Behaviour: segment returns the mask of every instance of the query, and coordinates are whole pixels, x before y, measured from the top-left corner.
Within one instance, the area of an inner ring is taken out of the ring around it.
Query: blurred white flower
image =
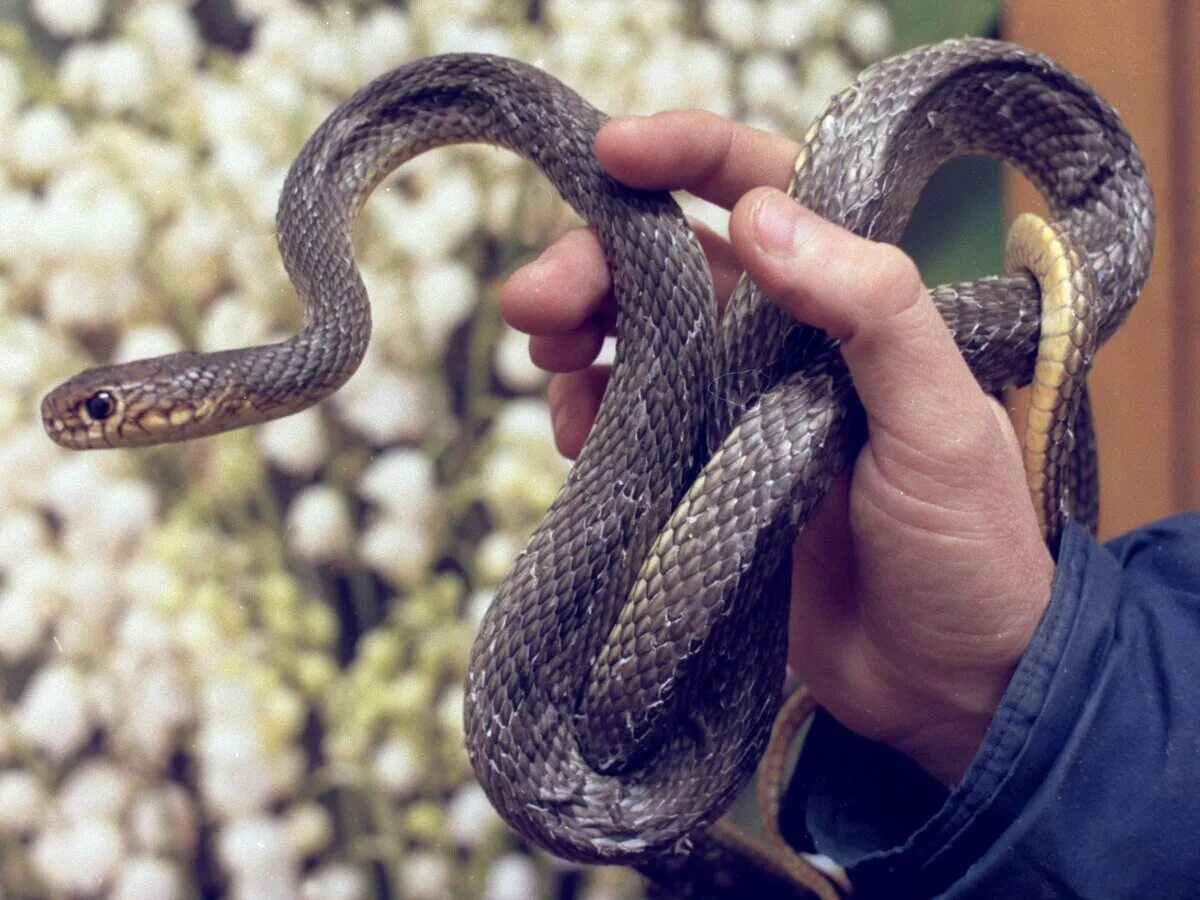
[[[16,663],[27,659],[40,648],[47,630],[48,618],[42,598],[35,592],[7,586],[0,592],[0,662]]]
[[[434,261],[447,256],[480,225],[483,207],[480,191],[469,171],[463,166],[444,167],[439,179],[431,184],[424,195],[414,200],[395,204],[373,203],[375,217],[382,225],[385,233],[398,248],[416,261]]]
[[[88,226],[79,248],[80,252],[91,264],[117,268],[134,262],[143,249],[147,229],[146,214],[132,195],[124,188],[109,184],[89,197],[80,212],[87,217]]]
[[[187,10],[169,2],[152,2],[133,12],[130,25],[132,33],[141,39],[150,54],[159,77],[163,76],[180,77],[191,73],[200,59],[202,47],[196,22]]]
[[[80,748],[91,733],[91,726],[88,719],[85,680],[80,672],[64,661],[45,664],[34,673],[21,698],[16,715],[17,730],[21,738],[55,762],[62,762]]]
[[[358,493],[366,500],[383,508],[396,517],[415,523],[425,523],[436,514],[438,501],[433,460],[426,454],[411,448],[394,448],[377,457],[364,471],[357,482]]]
[[[340,862],[326,863],[308,875],[303,883],[301,897],[305,900],[368,900],[368,884],[362,873],[352,865]]]
[[[810,43],[816,34],[828,5],[828,0],[765,0],[759,21],[758,38],[763,45],[780,49],[796,49]],[[843,0],[834,0],[840,4]]]
[[[61,583],[60,592],[66,603],[66,612],[72,617],[80,620],[93,642],[96,636],[107,632],[122,599],[117,571],[110,561],[101,556],[88,556],[83,558],[69,560],[65,571],[60,577]]]
[[[446,830],[449,837],[460,846],[471,848],[478,846],[504,825],[483,790],[477,783],[471,782],[456,790],[447,803],[446,812]]]
[[[496,374],[506,386],[517,391],[530,392],[543,387],[549,377],[549,373],[535,365],[529,355],[528,336],[509,326],[504,326],[494,352]]]
[[[77,45],[70,48],[63,61],[60,73],[60,83],[67,98],[78,104],[89,106],[102,113],[111,114],[142,110],[151,99],[154,82],[147,52],[140,45],[128,40],[116,40],[106,43]],[[58,0],[45,0],[57,4]]]
[[[361,558],[374,570],[393,584],[403,587],[412,586],[425,575],[430,563],[434,560],[438,547],[428,530],[413,523],[386,515],[371,522],[361,537],[359,551]]]
[[[774,53],[764,52],[753,55],[745,60],[740,71],[740,89],[748,104],[757,109],[777,109],[788,104],[787,98],[794,93],[795,74],[792,68],[784,58]]]
[[[196,813],[186,791],[177,784],[167,783],[161,786],[149,789],[140,793],[132,800],[127,819],[128,834],[133,847],[148,854],[171,853],[186,857],[196,841]]]
[[[156,357],[181,351],[183,347],[180,337],[174,330],[164,325],[146,325],[134,326],[125,331],[113,352],[113,362],[117,363]]]
[[[426,851],[418,851],[409,854],[402,862],[402,880],[404,896],[413,900],[439,900],[452,895],[450,870],[445,857]]]
[[[468,316],[476,306],[478,291],[477,281],[471,270],[461,262],[449,261],[419,268],[411,278],[411,294],[423,344],[432,358],[440,358],[451,334]]]
[[[221,830],[217,840],[219,858],[233,877],[235,897],[289,900],[299,894],[299,861],[289,839],[286,824],[278,818],[261,816],[235,820]]]
[[[300,413],[267,422],[257,429],[255,436],[263,456],[281,470],[296,476],[311,476],[325,463],[328,453],[328,442],[321,412],[314,407]]]
[[[146,535],[156,519],[159,499],[154,489],[147,482],[131,479],[120,479],[107,482],[97,496],[91,497],[89,510],[72,521],[64,545],[77,554],[88,552],[117,556],[123,548],[130,547]]]
[[[82,266],[69,266],[57,270],[49,276],[43,290],[44,301],[43,308],[49,321],[56,325],[73,325],[96,326],[116,323],[126,318],[135,305],[141,290],[136,278],[130,273],[100,273],[91,268]]]
[[[53,890],[75,894],[90,894],[100,891],[116,872],[121,860],[123,844],[120,829],[112,822],[94,819],[84,819],[70,824],[48,827],[38,837],[32,849],[32,860],[39,876]]]
[[[509,853],[494,862],[487,873],[483,893],[484,900],[525,900],[538,894],[538,880],[536,867],[528,855]]]
[[[41,823],[48,801],[47,792],[40,782],[29,772],[23,769],[11,769],[0,773],[0,834],[24,834],[35,830]]]
[[[298,857],[313,857],[327,848],[334,834],[334,824],[327,809],[316,802],[305,802],[289,808],[285,818],[288,836]]]
[[[31,0],[30,9],[39,22],[50,32],[58,37],[65,38],[81,37],[95,31],[103,20],[105,12],[105,0]]]
[[[399,65],[413,55],[412,27],[409,16],[402,10],[389,7],[379,7],[368,12],[359,24],[355,46],[360,78],[364,80],[372,78]]]
[[[12,131],[7,150],[7,154],[15,170],[24,176],[40,178],[62,167],[74,148],[76,140],[75,131],[66,113],[59,107],[40,105],[29,109],[22,113]]]
[[[126,858],[117,874],[109,900],[174,900],[183,896],[180,873],[175,865],[166,859],[148,855],[137,855]]]
[[[269,804],[275,794],[272,779],[271,762],[266,755],[259,736],[252,726],[222,721],[210,721],[205,723],[197,739],[196,751],[200,762],[201,790],[206,803],[216,816],[231,819],[260,812]]]
[[[461,52],[478,52],[504,56],[513,56],[512,42],[505,30],[498,26],[477,24],[454,19],[450,17],[440,17],[432,23],[430,38],[430,51],[435,54]]]
[[[189,300],[196,301],[208,298],[218,290],[224,276],[224,252],[227,233],[226,223],[210,211],[194,203],[189,203],[163,231],[157,242],[157,248],[162,257],[163,268],[173,292]],[[214,309],[210,314],[210,319],[216,314]]]
[[[712,0],[704,5],[705,20],[708,26],[721,41],[733,49],[744,50],[751,46],[757,38],[759,4],[751,0]]]
[[[890,50],[892,39],[892,25],[890,13],[882,4],[874,2],[862,2],[852,7],[845,19],[843,26],[843,36],[851,51],[863,62],[872,62],[881,58]]]
[[[372,757],[372,771],[377,782],[385,790],[397,797],[405,797],[411,794],[420,786],[425,774],[421,751],[408,740],[393,737],[386,740],[377,747]]]
[[[23,80],[19,68],[10,54],[0,52],[0,126],[7,127],[22,103],[24,92]]]
[[[403,441],[414,441],[425,435],[440,410],[426,379],[413,373],[364,366],[333,398],[341,419],[371,444],[380,446]]]
[[[492,531],[478,543],[475,560],[478,576],[484,584],[499,584],[512,566],[517,555],[524,546],[526,540],[520,536],[500,531]]]
[[[129,775],[109,760],[102,757],[86,760],[73,770],[59,788],[56,805],[68,822],[75,822],[87,820],[105,820],[117,823],[121,818],[131,795],[133,785]]]
[[[169,658],[162,658],[140,666],[125,685],[121,697],[126,707],[113,732],[114,742],[125,754],[160,771],[168,765],[185,729],[194,719],[194,705],[188,679],[177,662]]]
[[[5,569],[26,561],[34,555],[40,555],[48,549],[49,532],[47,524],[43,518],[29,509],[18,508],[0,517],[0,569]]]
[[[224,294],[214,302],[204,320],[199,338],[201,349],[208,351],[227,349],[262,343],[267,339],[267,322],[265,316],[242,296],[235,294]]]
[[[302,489],[293,500],[287,512],[286,524],[287,538],[292,551],[303,558],[318,562],[343,559],[349,551],[353,538],[353,529],[345,498],[340,490],[330,485],[314,485]]]

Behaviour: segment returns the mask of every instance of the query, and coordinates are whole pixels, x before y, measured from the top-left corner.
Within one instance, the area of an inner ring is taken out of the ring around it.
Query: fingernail
[[[786,195],[776,192],[767,192],[759,199],[753,212],[754,229],[756,241],[763,250],[773,256],[783,258],[793,257],[809,235],[815,222],[815,216]]]

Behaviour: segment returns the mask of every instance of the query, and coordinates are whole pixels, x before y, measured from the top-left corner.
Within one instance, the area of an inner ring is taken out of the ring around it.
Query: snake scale
[[[835,343],[788,318],[744,278],[720,322],[702,250],[669,195],[628,190],[598,168],[591,143],[605,116],[543,70],[509,59],[458,53],[415,61],[373,81],[336,109],[304,146],[285,180],[278,213],[278,245],[308,320],[297,336],[273,345],[208,353],[187,353],[90,370],[54,390],[43,402],[44,423],[53,439],[71,448],[131,446],[194,438],[297,412],[341,387],[364,356],[370,329],[369,303],[351,251],[351,223],[372,189],[399,164],[433,147],[468,141],[504,146],[530,159],[599,235],[619,305],[617,353],[611,380],[588,442],[544,520],[497,592],[471,652],[465,704],[466,743],[477,777],[501,815],[525,838],[566,858],[680,874],[719,855],[705,832],[752,776],[778,707],[785,666],[787,591],[779,582],[794,535],[864,439],[863,418]],[[1049,209],[1050,231],[1073,249],[1101,341],[1126,317],[1145,277],[1153,238],[1153,206],[1142,160],[1113,110],[1078,79],[1039,54],[993,40],[962,39],[918,49],[874,65],[833,99],[805,137],[789,193],[816,212],[874,240],[896,242],[929,175],[946,159],[968,153],[993,154],[1015,165],[1040,189]],[[1035,277],[1024,271],[934,289],[935,300],[975,375],[989,392],[1030,381],[1037,352],[1042,292]],[[1055,440],[1067,439],[1067,498],[1053,503],[1088,520],[1096,514],[1091,430],[1058,417]]]

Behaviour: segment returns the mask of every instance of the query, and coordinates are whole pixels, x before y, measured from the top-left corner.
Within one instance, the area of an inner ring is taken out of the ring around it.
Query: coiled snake
[[[589,440],[551,509],[496,595],[473,648],[466,688],[466,741],[478,778],[504,819],[529,840],[575,861],[633,864],[702,893],[695,876],[719,860],[724,875],[798,891],[809,876],[756,856],[706,828],[722,814],[756,768],[778,707],[784,670],[787,593],[777,581],[796,531],[863,440],[861,415],[837,349],[824,335],[790,320],[744,278],[719,324],[704,256],[671,198],[627,189],[599,170],[591,145],[605,116],[542,70],[511,60],[464,53],[420,60],[373,81],[336,109],[302,149],[284,184],[278,215],[279,246],[308,319],[300,334],[279,344],[211,353],[186,353],[87,371],[54,390],[43,402],[44,424],[54,440],[71,448],[132,446],[195,438],[297,412],[341,387],[362,359],[371,326],[367,296],[352,256],[349,229],[371,190],[397,165],[432,147],[472,140],[505,146],[530,159],[600,236],[619,308],[617,356],[609,387]],[[877,64],[835,97],[805,137],[789,192],[818,213],[878,241],[896,241],[931,171],[951,156],[986,152],[1013,163],[1042,190],[1052,222],[1025,219],[1016,231],[1013,275],[935,288],[935,299],[977,378],[989,392],[1030,381],[1037,357],[1040,388],[1027,445],[1036,497],[1049,530],[1068,512],[1092,524],[1096,514],[1093,446],[1081,384],[1094,340],[1104,340],[1124,320],[1146,275],[1153,235],[1152,202],[1141,159],[1112,109],[1076,78],[1040,55],[999,42],[968,39],[922,48]]]

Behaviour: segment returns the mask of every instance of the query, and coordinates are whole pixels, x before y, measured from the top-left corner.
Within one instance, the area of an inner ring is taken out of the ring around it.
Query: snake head
[[[70,449],[87,449],[150,445],[210,433],[198,427],[198,415],[207,406],[203,370],[196,364],[199,353],[179,353],[131,363],[93,368],[76,375],[47,394],[40,405],[43,423],[48,435],[57,443]]]

